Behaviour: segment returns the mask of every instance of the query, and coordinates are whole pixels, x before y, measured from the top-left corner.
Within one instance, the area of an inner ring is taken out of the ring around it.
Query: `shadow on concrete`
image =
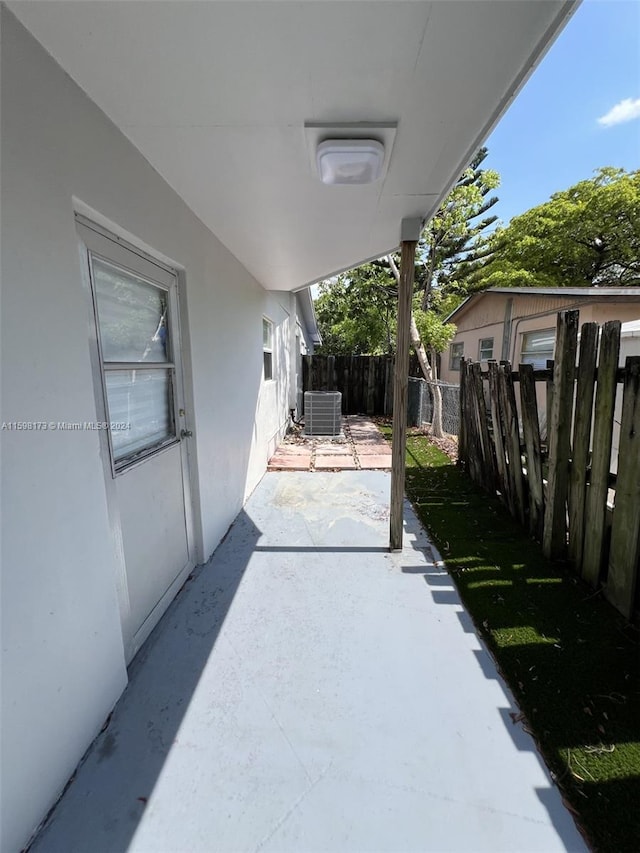
[[[180,727],[261,533],[245,512],[241,511],[211,559],[193,572],[129,668],[129,683],[103,730],[90,747],[63,797],[30,848],[32,852],[67,853],[124,853],[128,848]]]
[[[531,734],[527,728],[525,719],[493,656],[488,650],[461,598],[455,576],[447,570],[445,560],[430,541],[426,547],[432,562],[427,566],[402,566],[401,573],[411,575],[422,574],[435,605],[453,606],[461,628],[466,634],[475,636],[480,647],[471,651],[486,679],[497,681],[509,706],[495,708],[502,722],[518,751],[532,753],[549,782],[549,786],[545,788],[535,788],[535,793],[544,806],[555,829],[568,850],[575,849],[576,826],[572,815],[554,789],[555,785],[545,762]],[[498,566],[488,571],[481,571],[483,581],[503,578]],[[481,564],[481,559],[465,556],[464,565],[467,570]],[[447,487],[446,466],[443,471],[436,472],[443,474],[443,488]],[[416,547],[420,542],[420,532],[408,525],[411,531],[417,534]],[[454,549],[457,554],[459,547],[458,543]],[[424,539],[421,543],[424,550]]]
[[[232,680],[230,669],[219,668],[211,654],[254,554],[261,552],[279,554],[293,553],[383,554],[388,548],[339,544],[320,546],[260,545],[263,532],[243,509],[209,562],[191,576],[130,668],[130,682],[109,723],[94,744],[50,822],[37,839],[32,850],[45,853],[125,853],[130,846],[174,744],[189,748],[182,740],[189,725],[180,730],[191,703],[202,706],[202,694],[210,689],[205,706],[206,726],[215,727],[220,715],[234,714],[233,706],[214,709],[216,685],[225,679]],[[384,578],[392,577],[395,569],[408,576],[402,587],[411,582],[411,575],[423,574],[435,602],[465,614],[460,598],[436,553],[412,511],[405,511],[405,550],[400,557],[385,564]],[[576,833],[549,780],[549,788],[535,789],[548,812],[556,832],[570,850]],[[470,658],[474,654],[485,676],[499,681],[506,704],[511,700],[486,649],[472,650],[468,618],[450,619],[454,626],[454,644],[463,634]],[[513,721],[516,706],[495,709],[519,747],[538,754],[532,741]],[[334,623],[331,606],[308,629],[321,645],[324,631],[332,630],[340,641],[343,624]],[[224,775],[216,779],[217,765],[211,768],[212,811],[223,804]],[[261,524],[277,542],[294,535],[284,519],[276,531],[261,519]],[[345,712],[345,698],[351,696],[351,678],[334,711],[339,721]],[[396,676],[399,687],[406,683],[402,672],[394,673],[392,664],[384,674],[385,685]],[[188,787],[191,783],[188,754],[178,782]],[[356,610],[371,605],[364,591],[353,598]],[[240,635],[250,657],[255,637],[247,632]],[[320,584],[307,599],[299,588],[301,602],[318,600]],[[405,611],[399,608],[394,625],[406,625]],[[417,608],[422,626],[434,613]],[[309,725],[291,709],[292,724]],[[390,756],[397,750],[398,733],[389,742]],[[402,646],[402,658],[416,654],[414,648]],[[218,648],[232,645],[226,630]],[[282,503],[268,518],[284,517]],[[358,707],[356,733],[362,728],[362,708]],[[411,805],[410,791],[403,789],[401,800]],[[261,610],[246,613],[246,625]],[[198,820],[186,807],[185,820]],[[273,589],[265,582],[263,601]],[[492,718],[495,707],[487,701],[488,715]],[[380,621],[380,636],[389,627]],[[326,526],[324,514],[317,528]],[[414,566],[424,557],[427,565]],[[416,589],[425,587],[415,578]],[[218,849],[214,838],[209,849]],[[364,559],[367,568],[375,560]],[[269,678],[277,680],[270,669]],[[242,820],[250,820],[242,811]]]

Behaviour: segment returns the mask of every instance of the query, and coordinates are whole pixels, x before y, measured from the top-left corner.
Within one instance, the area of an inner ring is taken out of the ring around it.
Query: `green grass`
[[[609,605],[561,565],[545,560],[540,548],[510,516],[500,502],[477,488],[470,479],[424,436],[408,436],[406,490],[415,510],[439,549],[468,610],[516,698],[541,751],[594,850],[610,853],[640,851],[640,650],[637,632]],[[388,437],[391,429],[381,427]]]

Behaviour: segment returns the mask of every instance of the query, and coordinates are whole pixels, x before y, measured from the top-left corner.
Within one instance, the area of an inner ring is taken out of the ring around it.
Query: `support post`
[[[409,370],[410,325],[414,277],[415,253],[422,224],[420,220],[403,220],[402,225],[401,264],[398,297],[397,336],[394,385],[391,490],[390,511],[390,551],[402,551],[403,539],[403,515],[405,472],[408,376]]]

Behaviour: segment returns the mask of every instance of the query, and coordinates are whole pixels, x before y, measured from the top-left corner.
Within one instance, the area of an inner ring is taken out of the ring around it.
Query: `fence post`
[[[532,364],[519,364],[521,404],[526,463],[529,491],[529,532],[539,541],[542,537],[544,514],[544,500],[540,435],[535,381]]]
[[[620,435],[619,458],[623,464],[618,466],[615,505],[613,517],[608,575],[605,590],[606,597],[627,619],[631,618],[634,607],[640,560],[640,356],[626,358]]]
[[[580,333],[580,345],[576,385],[576,401],[574,422],[572,456],[569,485],[569,544],[568,548],[569,558],[579,572],[581,568],[584,539],[584,523],[587,471],[589,461],[596,369],[597,340],[599,327],[596,323],[588,323],[582,326]]]
[[[391,495],[390,504],[390,550],[394,551],[403,550],[403,518],[406,448],[407,402],[410,336],[411,305],[415,271],[415,255],[421,224],[418,220],[402,220],[402,236],[410,235],[411,239],[402,239],[400,274],[398,288],[397,331],[392,447]]]
[[[567,507],[572,414],[579,311],[565,311],[558,314],[556,341],[556,357],[554,361],[552,405],[547,422],[549,460],[547,499],[544,519],[543,550],[546,557],[555,559],[564,557],[566,553],[567,537],[566,511]]]
[[[586,497],[585,534],[582,567],[582,577],[594,588],[598,583],[602,566],[603,546],[605,531],[615,400],[617,388],[617,373],[619,354],[621,327],[621,321],[608,321],[602,328],[597,376],[597,385],[594,417],[593,444],[590,483]]]

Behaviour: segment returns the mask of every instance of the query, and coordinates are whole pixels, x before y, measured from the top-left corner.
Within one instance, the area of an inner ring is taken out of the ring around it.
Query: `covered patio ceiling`
[[[401,218],[430,216],[576,7],[578,0],[456,0],[433,2],[359,2],[355,0],[256,2],[17,2],[8,4],[14,13],[90,97],[105,112],[189,206],[266,289],[295,290],[396,248]],[[313,168],[315,138],[305,123],[396,123],[396,131],[387,132],[388,169],[383,179],[367,186],[325,186]]]

